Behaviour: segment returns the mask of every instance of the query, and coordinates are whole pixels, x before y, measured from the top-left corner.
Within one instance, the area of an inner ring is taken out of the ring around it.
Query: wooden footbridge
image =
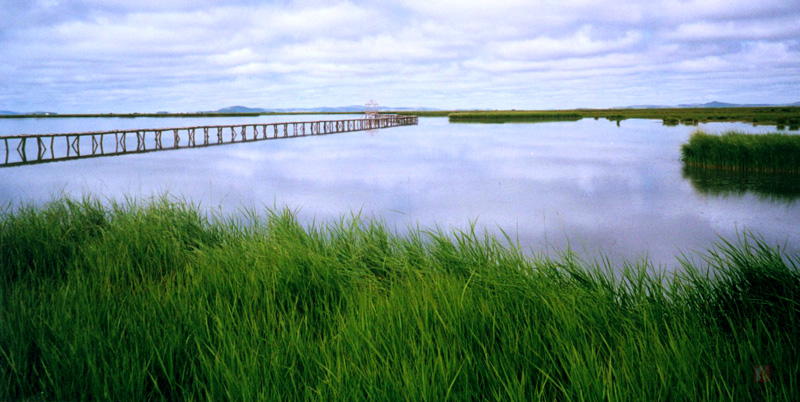
[[[5,158],[0,167],[6,167],[99,157],[231,144],[275,139],[290,138],[370,130],[418,124],[418,117],[381,114],[362,117],[357,119],[248,124],[236,125],[184,127],[176,128],[139,129],[92,132],[45,134],[31,134],[0,136],[0,141],[5,147]]]

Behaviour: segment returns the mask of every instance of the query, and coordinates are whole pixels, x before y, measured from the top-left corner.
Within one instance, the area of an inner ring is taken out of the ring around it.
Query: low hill
[[[265,109],[259,108],[253,108],[242,106],[232,106],[223,108],[216,111],[216,113],[268,113],[269,111]]]

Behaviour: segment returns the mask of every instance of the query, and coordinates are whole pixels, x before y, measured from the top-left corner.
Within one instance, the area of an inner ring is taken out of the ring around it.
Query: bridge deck
[[[360,131],[418,124],[418,116],[378,115],[374,118],[249,124],[146,129],[139,129],[73,133],[39,134],[27,134],[0,136],[0,142],[5,148],[5,158],[0,167],[6,167],[62,161],[87,158],[221,145],[246,142]]]

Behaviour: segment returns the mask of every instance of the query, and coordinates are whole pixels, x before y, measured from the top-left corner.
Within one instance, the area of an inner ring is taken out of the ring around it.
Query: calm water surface
[[[735,175],[682,169],[678,151],[695,127],[664,127],[656,120],[626,120],[619,127],[606,120],[534,124],[449,124],[446,118],[420,118],[420,125],[351,133],[62,162],[0,169],[0,202],[5,204],[44,203],[63,193],[79,197],[88,193],[103,198],[145,197],[166,193],[201,204],[203,208],[233,213],[244,208],[287,206],[298,210],[303,220],[330,221],[353,212],[383,220],[400,232],[411,226],[468,229],[471,223],[496,234],[501,227],[530,252],[554,254],[568,246],[589,259],[604,255],[615,262],[648,257],[655,265],[676,266],[675,254],[703,251],[720,237],[733,239],[745,229],[761,235],[770,243],[785,246],[793,253],[800,252],[800,183],[797,176]],[[0,120],[0,134],[94,131],[127,128],[148,128],[350,118],[346,116],[265,116],[241,118],[38,119]],[[752,132],[775,131],[769,127],[716,123],[702,127],[713,132],[736,129]]]

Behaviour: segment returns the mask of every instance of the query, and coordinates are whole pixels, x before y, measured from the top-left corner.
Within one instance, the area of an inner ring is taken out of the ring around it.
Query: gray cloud
[[[232,1],[222,5],[213,1],[73,1],[43,0],[27,2],[0,0],[0,5],[11,16],[0,23],[0,109],[72,112],[103,111],[206,110],[234,104],[269,107],[353,104],[375,97],[381,104],[457,108],[510,108],[607,107],[631,103],[674,103],[719,100],[734,102],[796,102],[800,83],[800,3],[781,1],[698,1],[664,0],[633,4],[620,0],[601,2],[584,0],[506,1],[407,0],[402,2]]]

